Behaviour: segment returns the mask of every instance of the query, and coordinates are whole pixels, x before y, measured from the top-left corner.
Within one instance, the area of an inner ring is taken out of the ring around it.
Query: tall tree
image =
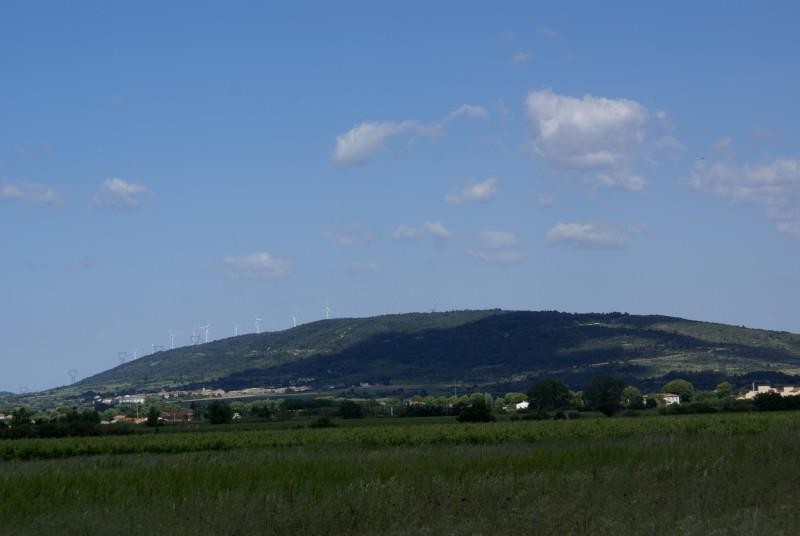
[[[624,407],[631,409],[638,409],[643,407],[643,398],[640,390],[633,386],[628,386],[623,389],[621,396],[621,401]]]
[[[233,411],[229,404],[225,402],[217,400],[208,405],[206,413],[211,424],[223,424],[231,422],[233,415]]]
[[[590,388],[583,394],[590,408],[602,412],[609,417],[621,409],[621,400],[622,392],[625,387],[625,382],[619,378],[611,375],[596,375],[592,379]]]
[[[662,388],[662,392],[667,393],[679,394],[681,402],[687,402],[691,401],[694,395],[694,387],[690,382],[684,379],[675,379],[665,384]]]
[[[570,391],[566,385],[554,379],[545,379],[532,385],[528,392],[528,401],[533,408],[538,411],[548,411],[568,406],[570,402]]]

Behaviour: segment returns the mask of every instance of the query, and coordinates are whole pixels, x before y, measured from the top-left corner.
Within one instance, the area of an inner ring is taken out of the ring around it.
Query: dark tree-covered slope
[[[534,376],[585,377],[602,369],[622,371],[628,376],[644,379],[675,372],[718,371],[722,376],[768,371],[792,374],[800,372],[800,335],[658,316],[639,316],[620,313],[592,314],[488,310],[401,314],[364,318],[322,320],[279,332],[245,335],[148,355],[83,380],[67,389],[74,392],[115,392],[196,386],[233,388],[303,384],[319,388],[363,383],[432,384],[456,381],[480,384],[502,384]]]

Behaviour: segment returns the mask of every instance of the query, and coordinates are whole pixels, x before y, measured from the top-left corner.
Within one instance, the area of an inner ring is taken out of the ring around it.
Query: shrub
[[[210,423],[213,424],[223,424],[231,422],[233,417],[233,411],[229,404],[218,400],[211,403],[207,408],[206,412]]]
[[[461,411],[458,417],[458,422],[488,422],[496,420],[494,415],[491,412],[491,408],[482,400],[475,400]]]
[[[335,426],[335,423],[327,416],[321,416],[309,424],[309,428],[330,428]]]
[[[340,403],[339,412],[342,418],[349,419],[363,418],[363,410],[360,404],[357,403],[350,400],[345,400]]]

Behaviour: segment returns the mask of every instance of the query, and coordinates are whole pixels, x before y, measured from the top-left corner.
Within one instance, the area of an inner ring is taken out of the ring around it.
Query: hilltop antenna
[[[169,332],[170,340],[170,349],[173,350],[174,350],[174,342],[175,334],[171,331]]]
[[[208,334],[209,336],[209,327],[213,324],[210,322],[204,326],[201,326],[201,330],[202,328],[205,332],[205,343],[208,343],[209,341]]]
[[[75,383],[78,375],[78,371],[75,369],[70,369],[69,371],[68,369],[68,374],[70,377],[71,382],[69,383],[73,384]]]
[[[235,337],[239,335],[238,330],[239,326],[238,323],[234,322],[233,323],[233,327],[234,337]]]
[[[120,362],[120,364],[124,364],[128,358],[130,353],[123,351],[122,352],[118,352],[118,358]]]
[[[261,318],[257,317],[255,318],[256,334],[260,334],[260,323],[262,320]]]

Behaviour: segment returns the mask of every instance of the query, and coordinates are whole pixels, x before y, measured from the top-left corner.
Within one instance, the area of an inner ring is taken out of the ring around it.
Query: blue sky
[[[800,137],[797,2],[612,3],[448,2],[296,2],[273,5],[262,2],[7,2],[0,9],[0,371],[0,390],[35,390],[68,383],[70,368],[83,377],[117,365],[119,351],[144,356],[154,345],[188,344],[193,330],[208,322],[211,340],[254,330],[257,315],[266,331],[324,318],[326,301],[334,316],[488,307],[671,314],[697,319],[800,332]]]

